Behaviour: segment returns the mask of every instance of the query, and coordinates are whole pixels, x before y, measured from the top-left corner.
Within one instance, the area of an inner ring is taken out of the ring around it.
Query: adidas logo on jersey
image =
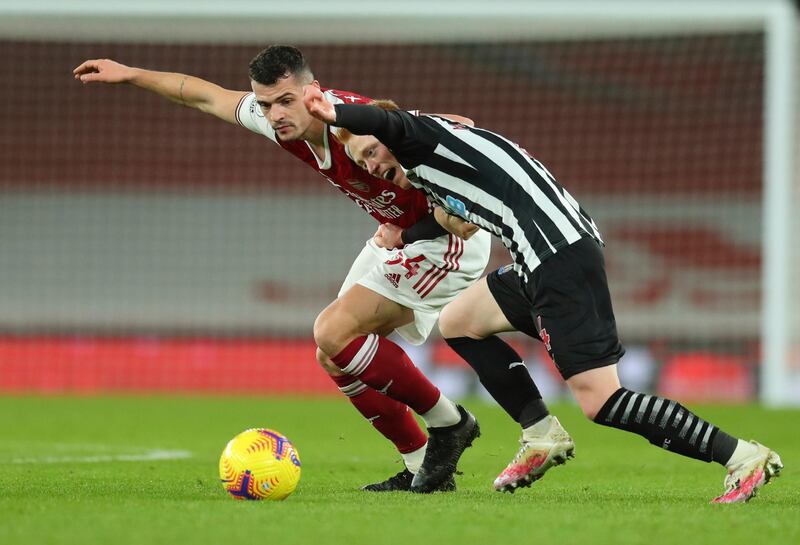
[[[396,273],[388,273],[384,275],[391,284],[396,288],[398,287],[401,276],[400,274]]]

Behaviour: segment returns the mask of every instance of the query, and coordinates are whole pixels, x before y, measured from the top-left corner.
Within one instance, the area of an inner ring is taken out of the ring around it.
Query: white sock
[[[412,473],[416,474],[419,470],[424,459],[424,456],[426,451],[427,443],[413,452],[405,453],[400,453],[407,469]]]
[[[553,419],[553,415],[548,415],[531,426],[523,429],[522,434],[523,439],[530,439],[542,437],[548,433]]]
[[[440,394],[440,397],[436,404],[426,413],[420,415],[427,427],[444,427],[457,424],[461,421],[461,416],[455,403],[444,396]]]
[[[758,447],[750,442],[739,439],[735,451],[726,465],[727,468],[730,469],[736,466],[746,459],[752,457],[758,453]]]

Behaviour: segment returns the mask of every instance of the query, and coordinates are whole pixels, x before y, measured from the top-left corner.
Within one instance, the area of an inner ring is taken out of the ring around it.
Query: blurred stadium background
[[[463,114],[527,147],[588,208],[605,236],[609,276],[622,338],[629,350],[619,369],[630,386],[687,401],[765,401],[776,406],[800,401],[800,288],[800,232],[794,115],[795,13],[790,2],[625,2],[408,2],[389,7],[379,3],[298,1],[275,8],[268,2],[168,2],[10,2],[0,6],[0,351],[0,393],[188,392],[333,394],[336,390],[316,365],[311,329],[315,315],[333,299],[353,259],[374,231],[374,222],[325,180],[266,139],[138,89],[118,86],[80,86],[70,73],[84,59],[108,57],[130,65],[193,74],[232,89],[248,89],[247,64],[266,44],[291,43],[302,48],[322,85],[396,100],[402,107]],[[446,392],[459,397],[478,390],[471,373],[436,336],[411,354]],[[549,400],[565,393],[535,342],[513,336]],[[490,268],[507,263],[507,253],[498,245]]]

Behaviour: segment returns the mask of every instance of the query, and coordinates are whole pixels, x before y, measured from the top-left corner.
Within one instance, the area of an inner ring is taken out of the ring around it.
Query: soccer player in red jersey
[[[316,170],[384,227],[375,236],[379,242],[387,226],[392,226],[404,245],[395,249],[384,249],[371,238],[355,261],[336,300],[323,310],[313,325],[319,363],[365,419],[396,446],[407,468],[385,481],[365,486],[366,491],[413,490],[421,493],[455,488],[450,469],[425,479],[425,487],[414,489],[411,482],[426,456],[434,458],[425,467],[455,467],[458,457],[479,433],[478,424],[470,413],[444,396],[412,363],[403,350],[384,336],[394,331],[414,345],[426,340],[443,306],[480,277],[489,259],[490,237],[486,232],[465,241],[444,231],[436,222],[424,193],[416,189],[400,189],[388,178],[376,178],[357,166],[346,154],[344,146],[334,137],[335,129],[310,116],[302,101],[302,86],[309,84],[319,86],[299,49],[290,46],[271,46],[262,51],[250,64],[251,91],[233,91],[189,75],[132,68],[107,59],[88,60],[74,69],[74,77],[84,83],[128,83],[263,135]],[[355,93],[321,89],[331,103],[362,103],[370,101]],[[429,439],[418,425],[409,407],[422,417],[431,433]],[[527,374],[509,381],[531,380]]]

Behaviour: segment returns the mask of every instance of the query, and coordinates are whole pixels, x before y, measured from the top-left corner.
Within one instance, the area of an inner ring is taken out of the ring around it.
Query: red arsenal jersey
[[[410,227],[432,210],[423,191],[413,188],[403,189],[384,179],[372,176],[352,161],[347,155],[343,145],[333,135],[334,128],[326,125],[325,140],[325,157],[322,161],[313,151],[307,142],[300,140],[285,142],[279,139],[263,114],[253,93],[249,93],[242,98],[237,110],[237,119],[241,125],[256,133],[263,134],[294,155],[328,179],[332,184],[380,223],[390,223],[403,228]],[[333,104],[344,103],[368,103],[371,99],[352,93],[337,90],[323,89],[325,97]]]

